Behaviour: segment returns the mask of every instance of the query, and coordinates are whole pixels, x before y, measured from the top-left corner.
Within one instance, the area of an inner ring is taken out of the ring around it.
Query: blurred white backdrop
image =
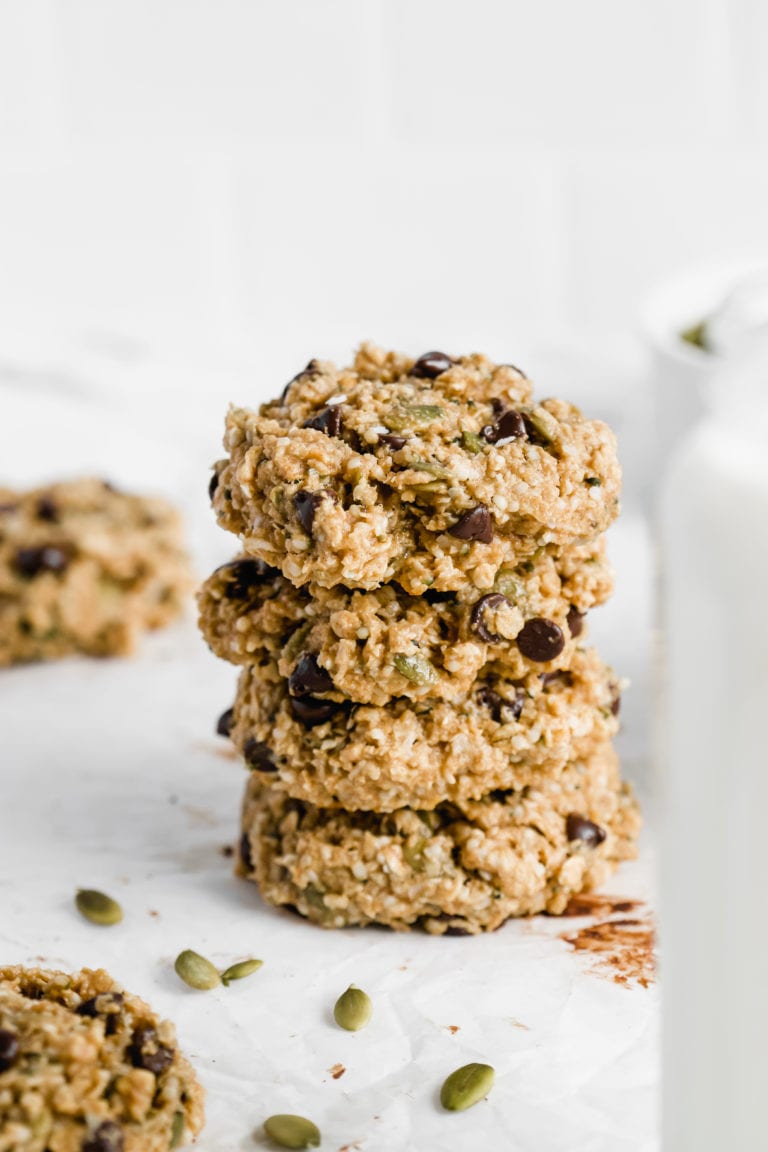
[[[764,133],[768,78],[764,65],[768,8],[758,0],[540,0],[245,0],[1,0],[0,5],[0,356],[32,347],[135,362],[158,353],[207,365],[253,367],[269,389],[310,354],[342,353],[363,334],[394,344],[481,348],[500,355],[556,344],[607,351],[636,324],[639,303],[651,285],[691,260],[749,255],[768,248],[768,169]]]

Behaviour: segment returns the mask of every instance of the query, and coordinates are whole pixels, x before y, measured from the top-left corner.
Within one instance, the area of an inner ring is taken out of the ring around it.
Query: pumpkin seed
[[[184,1135],[185,1123],[185,1115],[183,1111],[176,1111],[173,1117],[170,1136],[169,1151],[170,1152],[180,1146]]]
[[[393,663],[398,672],[406,678],[416,684],[422,686],[435,684],[438,678],[437,672],[429,660],[417,653],[412,655],[398,654],[393,655]]]
[[[175,971],[187,985],[197,990],[209,990],[218,986],[221,982],[219,972],[211,962],[192,950],[185,950],[180,953],[175,962]]]
[[[367,1025],[372,1015],[373,1007],[369,996],[362,990],[351,984],[348,989],[338,998],[334,1008],[334,1018],[337,1024],[342,1028],[349,1031],[357,1031]]]
[[[440,1100],[444,1109],[454,1111],[462,1111],[474,1105],[486,1096],[493,1086],[495,1075],[494,1069],[489,1065],[481,1063],[469,1063],[453,1072],[445,1081],[441,1090]]]
[[[461,442],[463,447],[472,454],[480,454],[483,450],[483,440],[479,435],[473,432],[463,431],[461,434]]]
[[[320,1131],[314,1123],[301,1116],[289,1114],[278,1114],[268,1118],[264,1123],[264,1130],[271,1139],[281,1147],[292,1149],[303,1149],[320,1147],[321,1138]]]
[[[254,973],[263,965],[263,961],[259,959],[249,959],[233,964],[221,973],[221,980],[224,986],[228,986],[231,981],[242,979]]]
[[[389,429],[396,432],[407,430],[416,426],[425,426],[444,415],[444,409],[438,405],[418,404],[402,404],[390,409],[384,418],[384,422]]]
[[[123,921],[123,912],[121,906],[109,896],[97,890],[86,889],[77,891],[75,899],[76,905],[80,913],[90,922],[104,926],[113,925]]]

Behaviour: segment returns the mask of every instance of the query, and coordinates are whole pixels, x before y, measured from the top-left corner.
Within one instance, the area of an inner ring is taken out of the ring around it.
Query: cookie
[[[435,352],[416,360],[363,345],[350,369],[313,361],[287,387],[281,398],[254,410],[231,408],[224,437],[228,457],[217,464],[210,488],[220,524],[241,537],[244,551],[279,569],[294,585],[344,586],[374,589],[394,579],[412,596],[428,590],[490,589],[500,568],[517,565],[541,547],[589,542],[607,528],[618,512],[620,477],[613,433],[602,422],[586,420],[577,408],[560,400],[533,401],[531,384],[519,370],[476,355],[453,359]]]
[[[205,582],[199,596],[201,630],[214,653],[235,664],[258,664],[268,657],[276,660],[279,673],[294,685],[309,673],[316,693],[335,699],[383,705],[394,697],[454,699],[467,693],[484,666],[491,660],[511,678],[522,678],[532,671],[547,672],[569,667],[577,641],[585,635],[584,613],[607,598],[613,588],[602,541],[596,544],[547,551],[497,575],[492,591],[482,593],[470,586],[458,593],[430,592],[413,598],[393,583],[372,591],[294,587],[276,570],[253,558],[241,557],[221,567]]]
[[[165,1152],[188,1143],[203,1127],[203,1092],[190,1065],[178,1050],[173,1024],[159,1020],[142,1000],[124,991],[105,971],[85,969],[75,975],[17,967],[0,968],[0,1152]]]
[[[101,656],[130,654],[143,630],[160,628],[179,615],[192,585],[188,559],[182,548],[180,520],[174,508],[163,499],[124,494],[101,480],[87,479],[60,483],[23,493],[0,489],[0,665],[57,658],[76,652]]]
[[[496,791],[476,801],[444,804],[429,812],[404,807],[389,814],[331,811],[289,798],[283,790],[254,775],[249,780],[244,803],[239,873],[256,882],[266,902],[290,907],[313,922],[329,928],[378,923],[399,930],[421,928],[433,934],[473,934],[497,928],[510,918],[539,912],[562,913],[572,895],[601,884],[618,863],[635,855],[640,819],[630,788],[621,782],[615,752],[604,743],[587,758],[572,761],[557,778],[544,775],[536,785],[519,790]]]
[[[618,728],[616,678],[591,649],[575,650],[570,670],[542,675],[532,672],[521,681],[512,680],[489,664],[469,694],[453,701],[394,699],[386,706],[342,704],[310,694],[293,694],[273,662],[246,668],[241,674],[232,716],[231,736],[250,770],[283,788],[291,796],[321,806],[388,812],[403,806],[431,809],[443,802],[475,799],[497,788],[524,788],[548,771],[554,779],[569,759],[585,754],[612,737]]]

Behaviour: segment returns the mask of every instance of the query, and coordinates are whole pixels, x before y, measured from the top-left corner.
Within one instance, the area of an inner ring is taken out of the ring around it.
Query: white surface
[[[478,939],[439,939],[369,930],[328,933],[263,906],[253,885],[234,879],[220,848],[235,841],[244,773],[212,731],[216,717],[232,700],[236,671],[210,655],[190,621],[147,641],[139,657],[124,662],[73,661],[1,672],[3,802],[0,813],[0,960],[66,968],[101,965],[177,1023],[181,1041],[208,1091],[208,1121],[199,1152],[263,1147],[258,1128],[275,1111],[296,1111],[311,1116],[323,1130],[323,1149],[359,1148],[363,1152],[475,1152],[478,1147],[519,1152],[657,1152],[658,989],[625,988],[596,973],[557,936],[583,922],[538,918]],[[624,752],[629,776],[644,769],[648,550],[643,525],[629,520],[613,532],[620,587],[613,602],[594,616],[593,634],[616,665],[636,681],[625,702]],[[210,993],[193,993],[180,984],[172,969],[174,956],[190,946],[222,965],[251,954],[264,959],[264,969],[242,984]],[[462,1063],[477,1059],[494,1064],[498,1079],[489,1100],[464,1115],[447,1115],[435,1103],[443,1077]],[[77,886],[99,886],[119,898],[127,915],[119,928],[97,929],[80,919],[71,902]],[[365,987],[375,1002],[374,1021],[366,1031],[351,1036],[336,1028],[329,1013],[337,996],[351,981]],[[646,836],[641,862],[624,867],[606,888],[615,896],[648,898],[653,886],[653,856]],[[220,531],[199,550],[203,572],[229,547]],[[336,1081],[328,1070],[339,1062],[348,1070]],[[202,497],[196,514],[211,518]]]

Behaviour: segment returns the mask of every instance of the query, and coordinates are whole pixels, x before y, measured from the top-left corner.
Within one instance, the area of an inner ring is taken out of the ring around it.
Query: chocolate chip
[[[549,446],[550,442],[536,427],[528,414],[523,413],[522,418],[528,439],[531,443],[537,446],[544,447]]]
[[[581,613],[575,606],[571,605],[567,614],[566,621],[572,638],[576,638],[582,634],[586,613]]]
[[[36,510],[37,518],[49,522],[57,522],[59,518],[59,507],[51,496],[43,496],[38,499]]]
[[[432,351],[422,355],[414,364],[409,375],[413,377],[434,379],[450,369],[457,361],[441,352]]]
[[[249,769],[264,772],[277,772],[277,767],[274,762],[271,749],[265,744],[253,738],[249,738],[243,748],[243,757]]]
[[[319,692],[326,692],[332,690],[334,686],[331,676],[327,671],[319,665],[315,655],[304,651],[300,657],[288,680],[289,692],[297,698]]]
[[[562,652],[565,645],[565,637],[559,626],[553,622],[544,618],[535,618],[528,620],[517,637],[517,644],[520,651],[527,659],[537,662],[546,662],[557,657]]]
[[[14,1032],[6,1029],[0,1029],[0,1073],[9,1070],[14,1064],[18,1057],[20,1049],[18,1037]]]
[[[281,395],[281,402],[285,401],[289,389],[294,383],[307,376],[311,376],[319,373],[320,369],[317,360],[313,358],[307,363],[306,367],[292,378],[285,386]]]
[[[509,701],[487,685],[483,685],[477,692],[477,700],[489,709],[494,720],[499,723],[508,723],[519,720],[525,702],[525,692],[521,687],[517,687],[515,701]]]
[[[618,717],[621,706],[621,695],[617,688],[614,685],[614,695],[610,707],[611,712],[614,717]]]
[[[497,443],[498,441],[516,438],[523,438],[526,434],[526,428],[523,418],[520,413],[514,410],[509,410],[502,413],[496,422],[483,427],[480,434],[488,443]]]
[[[293,502],[300,523],[305,532],[311,536],[317,510],[325,497],[338,503],[338,497],[332,489],[327,488],[312,492],[303,489],[296,492],[293,498]]]
[[[150,1025],[140,1025],[134,1030],[131,1043],[128,1050],[128,1054],[134,1067],[141,1068],[158,1076],[168,1068],[174,1059],[174,1050],[161,1043],[155,1028]]]
[[[240,839],[239,846],[239,851],[240,859],[245,869],[249,872],[253,870],[253,861],[250,840],[247,833],[243,833]]]
[[[491,515],[487,507],[483,505],[479,505],[462,515],[458,521],[448,530],[449,534],[461,540],[475,540],[486,544],[491,542],[493,538],[493,528]]]
[[[230,737],[233,725],[234,708],[230,707],[219,716],[216,726],[216,733],[223,737]]]
[[[445,591],[429,588],[422,594],[423,599],[431,605],[455,601],[456,593],[451,591]]]
[[[403,448],[407,441],[406,437],[391,433],[383,433],[378,435],[378,443],[387,445],[394,451],[398,451]]]
[[[217,568],[214,574],[223,578],[224,582],[223,592],[226,599],[233,600],[246,600],[252,592],[275,577],[276,571],[262,560],[255,558],[244,558],[232,561]]]
[[[339,437],[342,430],[342,414],[340,405],[331,405],[323,410],[315,416],[304,422],[303,427],[320,431],[331,437]]]
[[[82,1152],[124,1152],[124,1135],[122,1130],[116,1122],[108,1120],[101,1123],[91,1136],[82,1143]]]
[[[70,558],[65,550],[57,546],[49,545],[40,547],[19,549],[15,556],[14,565],[17,571],[22,575],[28,577],[34,577],[45,571],[60,573],[66,570],[69,564]]]
[[[218,472],[214,471],[209,481],[208,490],[209,500],[212,502],[215,496],[219,482],[219,477]]]
[[[445,930],[444,935],[454,937],[466,937],[472,935],[470,931],[464,928],[452,925],[449,925]]]
[[[117,1030],[118,1018],[122,1012],[124,1001],[123,993],[109,992],[99,994],[81,1003],[76,1010],[78,1015],[95,1018],[100,1017],[105,1018],[105,1035],[113,1035]]]
[[[605,840],[607,834],[604,829],[595,823],[580,815],[572,813],[568,815],[566,822],[566,834],[569,841],[580,840],[590,847],[597,847]]]
[[[572,684],[572,675],[569,671],[559,670],[541,674],[539,677],[543,687],[546,687],[553,683],[563,683],[568,685]]]
[[[490,643],[499,642],[502,638],[497,634],[493,633],[487,628],[484,617],[486,612],[510,603],[505,596],[499,593],[489,593],[478,600],[472,610],[470,617],[470,627],[483,642]]]
[[[291,707],[294,717],[305,725],[309,727],[321,724],[330,719],[338,709],[339,705],[333,702],[322,700],[309,696],[302,697],[291,697]]]

